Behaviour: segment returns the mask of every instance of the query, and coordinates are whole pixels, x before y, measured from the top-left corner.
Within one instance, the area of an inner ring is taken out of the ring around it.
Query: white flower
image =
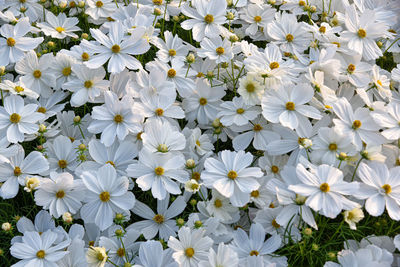
[[[170,237],[168,242],[168,246],[175,251],[172,256],[177,263],[181,266],[192,267],[197,267],[201,260],[207,260],[208,250],[212,246],[213,242],[211,238],[206,236],[204,237],[205,229],[200,229],[192,230],[187,227],[181,227],[178,233],[179,240],[174,237]]]
[[[197,180],[193,179],[191,179],[185,183],[185,189],[187,192],[194,193],[198,192],[200,189],[201,184],[198,183]]]
[[[319,212],[323,215],[330,218],[335,218],[343,209],[350,210],[360,205],[345,198],[343,195],[352,195],[356,194],[359,187],[359,185],[355,182],[348,183],[343,181],[343,174],[340,170],[325,164],[319,165],[317,168],[310,171],[306,170],[300,162],[296,168],[296,172],[299,179],[300,179],[303,184],[289,185],[288,189],[292,190],[296,193],[307,197],[305,204],[314,210]]]
[[[239,263],[239,260],[237,254],[233,249],[221,242],[222,243],[219,243],[217,252],[215,252],[213,248],[210,248],[208,259],[207,261],[202,261],[199,263],[199,267],[237,267]]]
[[[12,143],[23,142],[24,140],[24,134],[32,134],[37,132],[39,128],[38,121],[44,119],[44,115],[35,111],[37,110],[37,104],[30,104],[24,105],[24,101],[22,97],[17,95],[10,95],[4,99],[4,107],[0,107],[0,132],[7,136],[7,140]]]
[[[222,26],[226,21],[226,10],[227,4],[226,0],[213,0],[209,1],[205,0],[195,0],[190,3],[194,8],[191,7],[187,4],[182,7],[181,12],[185,15],[191,18],[181,23],[181,27],[186,30],[193,30],[193,39],[199,42],[205,38],[203,37],[214,38],[216,37],[225,30]]]
[[[11,94],[15,94],[23,96],[27,96],[31,98],[37,99],[39,96],[39,94],[37,92],[33,91],[29,88],[21,81],[20,80],[15,82],[13,82],[9,80],[4,80],[4,81],[0,83],[0,89],[3,90],[10,92]]]
[[[180,61],[184,61],[186,56],[188,52],[188,48],[183,43],[182,39],[177,35],[173,36],[171,32],[165,30],[164,34],[165,42],[160,38],[158,38],[155,44],[155,45],[161,50],[157,51],[157,57],[162,61],[167,63],[168,62],[174,60],[172,59],[177,59]]]
[[[212,198],[208,201],[206,203],[206,209],[209,214],[222,222],[230,222],[235,221],[239,215],[239,211],[237,207],[232,206],[232,205],[229,201],[229,199],[224,197],[215,190],[212,190]]]
[[[10,249],[10,253],[15,257],[22,260],[11,266],[15,267],[32,266],[57,266],[56,262],[62,258],[70,252],[63,250],[70,244],[71,240],[69,239],[65,240],[61,242],[56,242],[58,235],[50,230],[48,230],[41,235],[37,232],[25,232],[22,238],[21,242],[14,243]]]
[[[152,195],[159,200],[166,199],[167,193],[176,194],[180,194],[181,192],[179,184],[172,180],[175,180],[181,183],[185,183],[188,179],[188,173],[183,168],[185,164],[185,160],[182,156],[178,156],[158,154],[153,154],[145,148],[139,154],[139,162],[129,165],[127,169],[127,175],[137,178],[136,182],[140,188],[144,191],[151,189]]]
[[[70,212],[74,214],[78,211],[82,204],[81,203],[84,197],[84,192],[83,194],[82,189],[83,183],[79,180],[75,180],[71,174],[65,172],[65,173],[58,174],[54,172],[50,173],[50,178],[41,180],[40,185],[37,189],[35,193],[35,201],[37,205],[41,206],[45,209],[49,209],[50,214],[56,218],[58,218],[66,212]]]
[[[132,99],[128,96],[126,96],[120,101],[114,92],[108,91],[104,92],[105,100],[105,104],[101,106],[97,106],[93,108],[92,116],[93,120],[88,128],[89,132],[96,133],[101,133],[101,142],[107,147],[113,144],[116,136],[122,142],[129,133],[136,133],[140,131],[140,127],[139,125],[142,120],[142,116],[134,113],[134,111],[132,107],[133,103]]]
[[[0,29],[0,34],[6,38],[0,38],[0,54],[2,55],[0,59],[0,66],[6,66],[10,63],[14,63],[22,60],[25,56],[24,52],[30,51],[36,48],[39,44],[43,42],[43,37],[34,38],[24,37],[27,33],[31,31],[31,26],[28,18],[23,18],[14,26],[8,24],[4,24]]]
[[[47,150],[47,155],[50,166],[49,171],[63,172],[68,171],[74,171],[78,165],[77,156],[78,156],[72,143],[70,139],[64,136],[60,135],[53,140],[53,142],[48,142],[44,145]]]
[[[385,164],[377,162],[369,162],[368,165],[362,162],[358,168],[357,173],[363,183],[360,184],[360,189],[355,194],[357,198],[366,199],[365,208],[370,215],[375,216],[379,216],[384,212],[385,206],[390,217],[394,220],[400,220],[400,167],[396,167],[389,170]]]
[[[351,210],[346,210],[343,215],[344,215],[344,219],[346,223],[348,223],[350,227],[352,230],[356,230],[356,224],[364,218],[364,214],[361,208],[355,208]]]
[[[116,213],[121,213],[134,207],[135,199],[133,193],[127,191],[129,184],[128,178],[123,176],[118,177],[114,168],[109,164],[107,164],[95,171],[84,171],[81,176],[83,182],[86,188],[87,188],[85,201],[87,203],[82,207],[80,212],[83,219],[86,223],[95,223],[103,231],[113,224],[113,219]]]
[[[53,38],[62,39],[68,36],[74,38],[78,38],[78,35],[73,32],[79,31],[81,30],[77,25],[79,21],[78,18],[74,17],[69,18],[66,14],[62,13],[63,12],[59,13],[57,17],[51,12],[46,12],[46,22],[37,23],[37,26],[42,30],[44,34]]]
[[[371,113],[372,117],[379,126],[387,128],[381,132],[382,135],[389,140],[396,140],[400,138],[400,104],[396,102],[390,102],[386,107],[384,110],[377,110]]]
[[[267,95],[264,95],[262,102],[263,116],[269,121],[276,123],[280,122],[284,126],[288,127],[292,129],[296,129],[305,125],[305,121],[308,121],[307,117],[315,119],[321,119],[322,117],[317,109],[311,106],[305,104],[311,100],[314,94],[314,90],[307,84],[298,84],[294,86],[291,85],[287,86],[282,85],[276,90],[270,90]]]
[[[250,201],[250,194],[253,190],[257,190],[260,185],[255,178],[260,178],[263,174],[260,168],[256,167],[249,167],[254,157],[249,153],[245,153],[244,151],[234,152],[225,150],[220,153],[220,160],[212,158],[207,158],[205,162],[205,171],[202,172],[202,178],[206,186],[210,188],[214,188],[225,197],[229,198],[232,204],[237,207],[241,207]]]
[[[246,105],[242,97],[235,97],[230,101],[224,101],[220,106],[222,110],[218,113],[218,117],[220,117],[220,122],[225,126],[230,126],[233,124],[240,126],[247,125],[250,120],[254,120],[261,112],[261,110],[258,106]]]
[[[86,253],[86,259],[88,266],[89,267],[104,267],[107,261],[108,257],[106,250],[104,247],[96,247],[90,246]]]
[[[139,250],[138,259],[139,264],[133,266],[138,267],[176,267],[177,263],[172,259],[172,250],[170,249],[163,250],[161,242],[153,240],[150,240],[145,242],[141,243]],[[158,255],[155,258],[154,255]]]
[[[110,16],[116,11],[116,7],[115,3],[111,0],[89,0],[87,1],[88,7],[85,11],[85,13],[92,17],[94,20],[98,20],[101,18],[105,18]]]
[[[215,61],[217,64],[224,62],[228,62],[233,58],[233,54],[231,46],[231,44],[227,38],[223,39],[222,40],[219,36],[214,38],[208,39],[210,38],[205,38],[200,42],[201,49],[198,50],[197,54],[201,57],[206,57],[210,59]]]
[[[244,77],[239,79],[239,85],[238,92],[241,96],[243,98],[243,102],[247,105],[255,105],[260,104],[262,97],[264,93],[264,88],[256,78],[254,75],[249,74]]]

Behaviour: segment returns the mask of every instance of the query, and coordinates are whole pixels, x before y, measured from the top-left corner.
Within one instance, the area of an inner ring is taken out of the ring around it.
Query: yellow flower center
[[[325,26],[321,26],[319,29],[320,34],[321,33],[325,33],[326,31],[326,27]]]
[[[46,253],[45,252],[44,250],[39,250],[36,254],[37,258],[41,259],[45,258]]]
[[[40,70],[36,70],[33,72],[33,76],[37,79],[39,79],[40,78],[42,74]]]
[[[227,177],[232,180],[236,179],[237,177],[238,176],[236,171],[231,170],[231,171],[228,172]]]
[[[306,4],[306,2],[302,0],[300,0],[298,3],[299,6],[305,6]]]
[[[250,93],[251,93],[255,91],[255,85],[252,83],[248,83],[245,88],[246,88],[246,91]]]
[[[221,208],[222,206],[223,205],[221,200],[220,199],[216,199],[214,202],[214,206],[218,208]]]
[[[279,68],[279,66],[280,66],[278,62],[271,62],[269,66],[271,70],[274,69]]]
[[[261,16],[255,16],[254,19],[254,21],[258,23],[259,22],[262,20]]]
[[[258,190],[255,190],[251,192],[251,196],[255,198],[259,197],[260,194]]]
[[[352,127],[353,129],[357,129],[361,127],[362,124],[360,120],[357,120],[353,121]]]
[[[156,214],[153,218],[153,219],[156,223],[161,224],[164,222],[164,216],[160,214]]]
[[[56,197],[59,198],[63,198],[65,196],[65,192],[62,190],[60,190],[56,192]]]
[[[171,78],[175,77],[176,75],[176,70],[172,69],[169,69],[167,73],[168,77]]]
[[[286,37],[286,39],[288,42],[292,42],[294,40],[294,36],[291,34],[287,34]]]
[[[349,64],[347,70],[350,74],[351,74],[355,71],[356,67],[354,64]]]
[[[274,173],[278,173],[279,171],[279,167],[275,165],[271,166],[271,171]]]
[[[281,227],[276,221],[274,218],[271,223],[273,227],[277,229]]]
[[[198,172],[193,172],[191,176],[191,178],[197,181],[199,181],[201,176],[202,175]]]
[[[364,29],[360,28],[357,33],[360,38],[365,38],[367,35],[366,31]]]
[[[154,171],[157,176],[159,176],[163,175],[165,171],[162,167],[159,166],[155,168]]]
[[[161,0],[154,0],[152,1],[154,5],[162,5],[163,1]]]
[[[119,114],[117,114],[116,116],[115,114],[114,120],[116,123],[120,123],[123,122],[123,116]]]
[[[46,111],[47,111],[45,107],[39,107],[37,110],[37,112],[42,113],[46,113]]]
[[[336,151],[337,149],[337,144],[333,143],[331,143],[331,145],[330,143],[328,147],[330,151]]]
[[[155,111],[155,114],[158,116],[162,116],[164,112],[165,111],[161,108],[157,108]]]
[[[214,20],[214,19],[213,15],[209,14],[208,14],[204,17],[204,21],[208,24],[212,23]]]
[[[257,132],[262,130],[264,128],[259,124],[254,124],[253,129],[253,130]]]
[[[18,123],[20,121],[21,117],[19,114],[15,113],[14,113],[10,115],[10,121],[13,123]]]
[[[14,88],[17,93],[23,92],[24,90],[24,88],[20,86],[17,86]]]
[[[196,140],[196,144],[197,146],[201,146],[201,144],[199,140]]]
[[[322,183],[320,186],[320,190],[325,193],[328,192],[329,192],[330,188],[329,184],[325,183]]]
[[[377,84],[381,86],[383,86],[382,82],[379,80],[377,80]]]
[[[235,111],[239,114],[242,114],[246,111],[242,108],[239,108]]]
[[[102,1],[97,1],[96,3],[96,7],[99,8],[100,8],[104,5]]]
[[[22,172],[19,166],[15,166],[17,167],[14,167],[14,171],[12,172],[14,172],[14,176],[18,176],[22,174]]]
[[[195,253],[193,248],[190,247],[190,248],[185,249],[185,255],[190,258],[194,256],[194,252]]]
[[[125,255],[125,249],[124,248],[120,248],[116,251],[118,252],[116,252],[119,257],[124,257]]]
[[[116,44],[112,46],[111,49],[113,53],[119,53],[121,48],[120,47],[120,46]]]
[[[167,145],[163,144],[160,144],[157,148],[158,152],[160,152],[164,153],[168,152],[168,148]]]
[[[14,46],[16,42],[14,38],[10,37],[9,37],[6,42],[7,42],[7,45],[11,47],[13,47]]]
[[[59,160],[58,163],[58,164],[61,169],[65,169],[67,167],[68,163],[67,161],[62,159],[63,160]]]
[[[136,136],[137,140],[142,140],[141,134],[142,136],[143,132],[139,132]]]
[[[171,56],[175,56],[176,54],[176,50],[172,49],[171,49],[168,51],[170,57]]]
[[[82,60],[84,61],[88,61],[90,57],[88,53],[84,52],[83,52],[81,56]]]
[[[381,187],[385,190],[386,195],[387,194],[391,193],[392,189],[390,185],[389,184],[385,184]]]
[[[62,70],[62,74],[65,76],[69,76],[71,73],[71,67],[66,67]]]
[[[250,251],[249,255],[252,256],[258,256],[259,254],[260,253],[256,250],[251,250],[253,251]]]
[[[199,73],[195,76],[198,78],[200,78],[206,76],[201,72],[197,72]]]
[[[56,27],[55,30],[59,33],[63,32],[66,30],[64,28],[59,26],[60,27]]]
[[[193,183],[191,185],[191,189],[193,190],[197,190],[199,188],[199,184]]]
[[[207,104],[207,99],[205,98],[200,98],[199,100],[199,104],[203,106]]]
[[[291,111],[295,110],[295,103],[293,102],[287,102],[286,105],[286,109]]]
[[[106,191],[102,191],[104,192],[100,193],[99,197],[102,202],[106,202],[110,200],[110,193]]]
[[[84,87],[88,89],[92,87],[94,83],[92,82],[94,81],[88,80],[84,82]]]
[[[113,166],[114,167],[115,167],[115,163],[112,161],[106,161],[105,164],[109,164]]]
[[[216,52],[219,56],[220,55],[224,54],[224,48],[223,47],[220,47],[216,48]]]

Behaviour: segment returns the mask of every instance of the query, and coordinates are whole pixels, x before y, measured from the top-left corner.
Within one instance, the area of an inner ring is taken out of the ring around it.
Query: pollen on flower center
[[[41,108],[40,106],[37,110],[37,112],[42,113],[46,113],[47,109],[46,111],[46,108],[41,106]]]
[[[239,108],[235,111],[239,114],[242,114],[246,111],[242,108]]]
[[[295,110],[295,103],[293,102],[287,102],[286,105],[286,109],[291,111]]]
[[[255,22],[260,22],[262,20],[261,16],[255,16],[254,19]]]
[[[204,17],[204,21],[209,24],[213,22],[214,20],[214,19],[213,15],[209,14],[208,14]]]
[[[319,29],[320,34],[321,33],[325,33],[326,31],[326,27],[325,26],[321,26]]]
[[[336,151],[337,149],[337,144],[333,143],[331,143],[331,145],[330,143],[328,147],[330,151]]]
[[[60,190],[56,192],[56,197],[59,198],[59,199],[64,197],[65,196],[65,192],[62,190]]]
[[[96,7],[100,8],[104,5],[102,1],[97,1],[96,3]]]
[[[224,54],[224,48],[223,47],[220,47],[216,48],[216,52],[219,56],[220,55]]]
[[[255,198],[259,197],[260,194],[258,190],[253,190],[255,191],[252,191],[250,195]]]
[[[84,87],[88,89],[92,87],[94,83],[92,82],[94,81],[88,80],[84,82]]]
[[[67,167],[68,163],[66,160],[62,159],[58,161],[58,164],[61,169],[65,169]]]
[[[190,247],[190,248],[185,249],[185,255],[190,258],[194,256],[194,252],[195,253],[193,248]]]
[[[214,202],[214,206],[218,208],[221,208],[222,206],[223,205],[221,200],[220,199],[216,199]]]
[[[88,61],[90,57],[88,53],[84,52],[83,52],[81,56],[82,60],[84,61]]]
[[[164,221],[164,216],[160,214],[156,214],[153,218],[153,222],[154,221],[159,224],[162,224]]]
[[[298,3],[299,6],[305,6],[306,4],[306,2],[302,0],[300,0]]]
[[[100,193],[99,197],[102,202],[106,202],[110,200],[110,193],[106,191],[102,191],[104,192]]]
[[[120,46],[116,44],[112,46],[111,49],[113,53],[119,53],[121,48],[120,47]]]
[[[168,53],[170,57],[171,56],[175,56],[176,54],[176,50],[172,49],[169,49]]]
[[[355,71],[356,67],[354,64],[349,64],[347,70],[350,74],[351,74]]]
[[[14,88],[17,93],[23,92],[24,90],[24,88],[20,86],[17,86]]]
[[[196,144],[197,146],[201,146],[201,144],[199,140],[196,140]]]
[[[191,178],[197,181],[199,181],[201,176],[202,175],[198,172],[193,172],[191,176]]]
[[[163,168],[159,166],[155,168],[154,171],[157,176],[159,176],[163,175],[165,171],[164,168]]]
[[[38,79],[39,78],[40,78],[42,74],[40,70],[35,70],[33,73],[34,78]]]
[[[45,258],[46,253],[45,252],[44,250],[39,250],[36,254],[37,258],[41,259]]]
[[[353,129],[357,129],[361,127],[362,124],[360,120],[354,120],[352,126]]]
[[[259,254],[260,253],[256,250],[251,250],[253,251],[250,251],[249,255],[252,256],[258,256]]]
[[[155,111],[155,114],[158,116],[162,116],[164,112],[165,111],[161,108],[157,108]]]
[[[10,116],[10,121],[13,123],[18,123],[20,121],[21,117],[20,115],[16,113],[12,113]]]
[[[22,172],[19,166],[15,166],[14,169],[13,174],[14,172],[14,176],[18,176],[22,174]]]
[[[171,69],[168,70],[167,74],[169,78],[172,78],[176,76],[176,70],[175,70],[171,68]]]
[[[121,247],[121,249],[120,247],[117,251],[117,255],[120,257],[124,257],[125,255],[125,249]]]
[[[279,171],[279,167],[275,165],[271,166],[271,171],[274,173],[278,173]]]
[[[360,38],[365,38],[367,35],[366,31],[364,29],[360,28],[357,33]]]
[[[378,85],[383,86],[382,82],[379,80],[376,81]]]
[[[387,194],[391,193],[392,189],[390,185],[389,184],[385,184],[381,187],[385,190],[386,195]]]
[[[123,116],[119,114],[118,114],[114,116],[114,120],[116,123],[120,123],[123,122]]]
[[[287,34],[286,37],[286,39],[288,42],[292,42],[294,40],[294,36],[291,34]]]
[[[59,26],[60,27],[56,27],[55,30],[59,33],[63,32],[66,30],[64,28]]]
[[[325,183],[322,183],[320,186],[320,190],[325,193],[330,191],[330,187],[329,184]]]
[[[255,91],[255,85],[252,83],[248,83],[245,88],[246,88],[246,91],[250,93],[251,93]]]
[[[199,104],[203,106],[207,104],[207,99],[205,98],[200,98],[199,100]]]
[[[280,67],[278,66],[280,66],[278,62],[271,62],[269,66],[271,70],[278,68]]]
[[[253,130],[257,132],[262,130],[264,128],[259,124],[254,124],[253,129]]]
[[[276,221],[276,219],[273,219],[271,223],[273,227],[277,229],[281,227],[281,225],[279,225]]]
[[[115,163],[112,161],[106,161],[105,164],[109,164],[113,166],[114,167],[115,167]]]
[[[236,179],[237,177],[238,176],[236,171],[231,170],[231,171],[228,172],[227,177],[232,180]]]
[[[62,74],[65,76],[69,76],[71,73],[71,67],[65,67],[64,69],[63,67]]]
[[[14,38],[10,37],[9,37],[6,42],[7,42],[7,45],[11,47],[13,47],[14,46],[16,42]]]

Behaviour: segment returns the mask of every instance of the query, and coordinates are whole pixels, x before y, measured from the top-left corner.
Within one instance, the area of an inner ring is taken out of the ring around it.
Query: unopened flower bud
[[[85,6],[85,1],[79,1],[78,4],[79,9],[80,8],[84,8]]]
[[[312,234],[312,229],[310,228],[305,228],[303,231],[304,235],[309,236],[313,235]]]
[[[219,118],[217,118],[212,122],[212,126],[215,128],[217,128],[221,126],[221,124]]]
[[[39,127],[39,131],[40,133],[44,133],[46,130],[46,126],[44,124],[40,124]]]
[[[184,219],[180,218],[176,219],[176,222],[177,226],[183,226],[185,223]]]
[[[117,229],[116,231],[115,229],[115,235],[118,237],[122,237],[124,234],[122,230],[121,229]]]
[[[75,116],[73,120],[74,123],[79,123],[81,121],[81,117],[79,116]]]
[[[157,16],[159,16],[163,13],[162,12],[159,8],[154,8],[154,13],[153,14]]]
[[[26,177],[25,180],[25,185],[24,190],[27,192],[32,192],[35,188],[39,186],[40,182],[38,178],[34,177]]]
[[[63,221],[68,224],[72,223],[73,219],[71,213],[67,212],[65,212],[62,216]]]
[[[55,47],[55,43],[53,41],[49,41],[47,44],[47,46],[51,48]]]
[[[234,14],[232,12],[228,12],[226,16],[228,20],[233,20],[234,18]]]
[[[63,9],[67,7],[67,3],[65,2],[60,2],[59,5],[60,8]]]
[[[5,66],[0,66],[0,76],[1,76],[5,74]]]
[[[187,62],[190,64],[194,63],[195,61],[195,57],[193,53],[189,53],[189,54],[186,58]]]
[[[186,162],[186,167],[189,169],[191,169],[195,167],[196,165],[195,161],[192,159],[188,159]]]
[[[86,41],[89,37],[90,36],[86,33],[82,33],[81,36],[82,39],[86,39]]]
[[[230,42],[233,42],[231,43],[239,41],[239,37],[236,35],[231,35],[229,38]]]
[[[10,223],[6,222],[2,224],[2,230],[5,231],[10,231],[12,229],[12,225]]]
[[[84,144],[80,144],[78,147],[79,150],[85,150],[86,149],[86,145]]]
[[[189,203],[193,206],[197,205],[197,200],[195,199],[191,199]]]
[[[311,13],[317,12],[315,11],[317,10],[316,6],[311,6],[309,9]]]
[[[179,16],[173,16],[172,19],[174,22],[179,22],[180,20]]]
[[[203,223],[199,220],[198,220],[194,222],[194,226],[195,228],[199,228],[202,227]]]

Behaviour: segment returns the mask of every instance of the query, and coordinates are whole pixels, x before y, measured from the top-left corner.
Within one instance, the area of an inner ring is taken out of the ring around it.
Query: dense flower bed
[[[0,0],[0,174],[1,266],[70,266],[218,267],[307,266],[400,266],[400,93],[400,65],[395,66],[400,54],[400,2],[396,0],[116,0]]]

